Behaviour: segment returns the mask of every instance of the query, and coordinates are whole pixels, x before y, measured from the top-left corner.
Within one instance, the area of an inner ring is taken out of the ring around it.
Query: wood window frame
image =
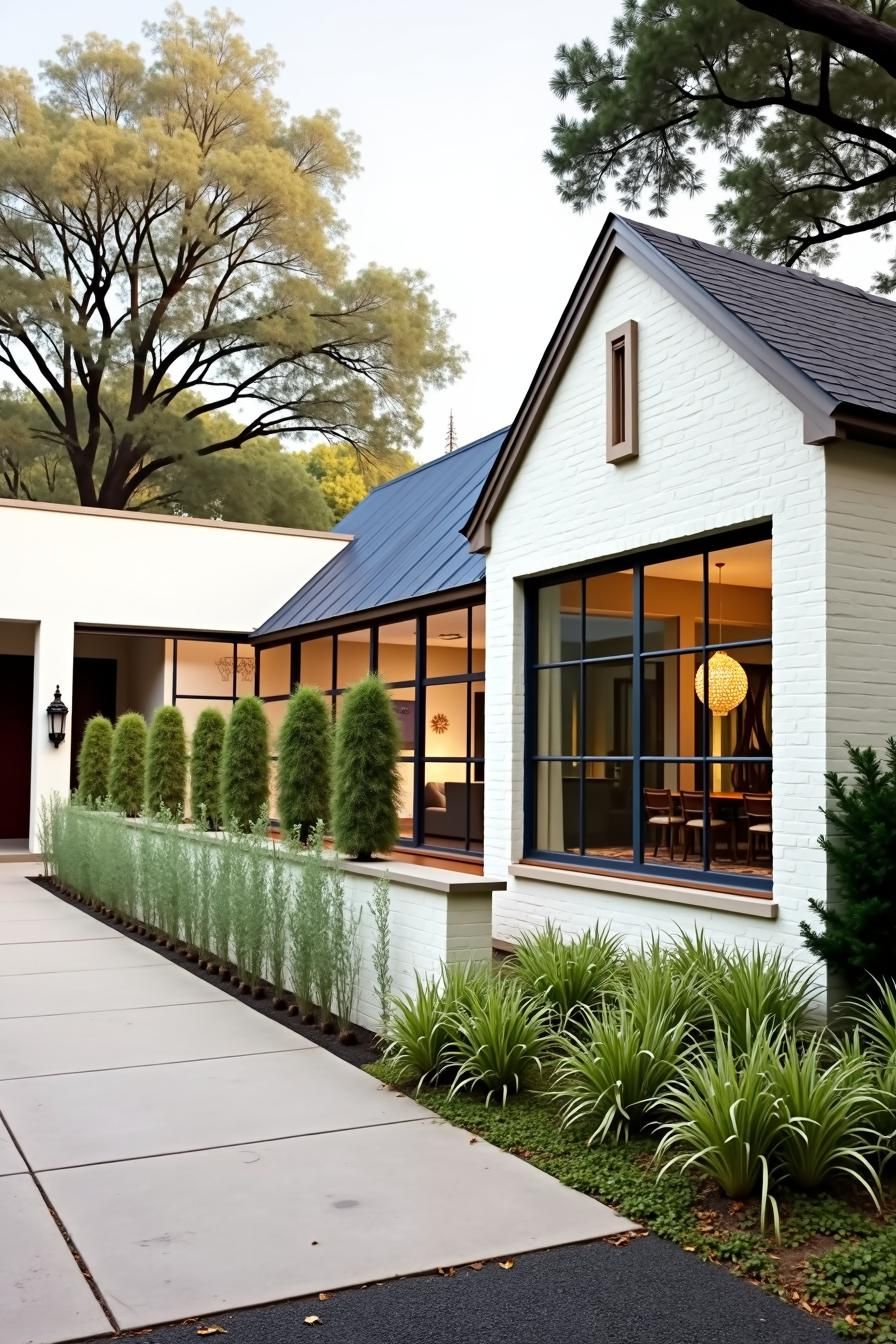
[[[638,323],[633,320],[628,320],[606,333],[606,459],[608,463],[618,464],[638,457]]]

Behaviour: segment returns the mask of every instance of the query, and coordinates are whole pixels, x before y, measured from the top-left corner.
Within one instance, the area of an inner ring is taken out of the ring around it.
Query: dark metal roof
[[[815,274],[765,262],[749,255],[679,235],[628,219],[625,223],[716,299],[838,402],[873,412],[896,415],[896,360],[891,356],[896,346],[896,302]]]
[[[505,428],[421,466],[376,488],[334,528],[354,538],[253,634],[257,638],[445,592],[485,582],[485,557],[471,553],[460,529],[469,514],[506,434]]]

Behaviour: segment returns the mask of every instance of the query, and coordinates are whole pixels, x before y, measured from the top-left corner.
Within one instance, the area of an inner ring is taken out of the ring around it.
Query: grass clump
[[[597,927],[565,942],[560,931],[549,919],[539,931],[525,933],[520,940],[508,965],[508,972],[525,990],[529,996],[547,1005],[557,1026],[561,1027],[590,1008],[596,1008],[603,997],[616,989],[620,964],[620,939]]]
[[[112,754],[113,726],[109,719],[102,715],[96,715],[87,721],[78,757],[78,802],[88,806],[97,806],[107,797],[109,790],[109,778]]]

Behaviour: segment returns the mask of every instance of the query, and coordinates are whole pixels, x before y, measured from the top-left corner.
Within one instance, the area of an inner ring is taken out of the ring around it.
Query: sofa
[[[484,831],[484,782],[472,782],[468,785],[460,781],[437,782],[427,781],[424,792],[423,833],[426,841],[442,839],[448,839],[463,842],[465,837],[467,798],[469,792],[469,838],[471,843],[482,843]]]

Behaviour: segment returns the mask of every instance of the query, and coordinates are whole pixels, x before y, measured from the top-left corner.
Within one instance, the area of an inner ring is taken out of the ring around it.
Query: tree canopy
[[[462,362],[448,335],[448,321],[423,274],[371,265],[353,271],[338,206],[344,186],[358,168],[357,145],[332,112],[293,117],[273,91],[279,65],[271,48],[251,49],[234,15],[213,10],[198,19],[174,4],[159,23],[145,25],[148,53],[94,33],[67,41],[43,67],[40,90],[23,70],[0,69],[0,373],[13,394],[27,394],[28,469],[36,480],[68,461],[75,496],[82,504],[121,508],[172,494],[170,469],[254,444],[306,433],[347,444],[369,461],[418,437],[422,394],[455,374]]]
[[[580,116],[558,116],[546,160],[557,178],[560,196],[578,210],[603,199],[612,186],[628,209],[647,198],[653,215],[662,216],[676,192],[696,193],[704,189],[706,151],[715,151],[721,160],[720,183],[726,195],[710,216],[718,235],[732,245],[786,265],[830,262],[840,239],[862,232],[888,233],[896,215],[896,4],[889,0],[625,0],[609,48],[602,50],[589,40],[560,48],[552,87],[560,98],[577,102]],[[896,288],[896,260],[875,281],[884,292]]]
[[[412,454],[406,451],[394,450],[383,454],[372,462],[361,459],[350,444],[334,444],[324,443],[309,451],[304,458],[308,473],[319,487],[335,521],[342,518],[364,499],[371,489],[419,465]]]

